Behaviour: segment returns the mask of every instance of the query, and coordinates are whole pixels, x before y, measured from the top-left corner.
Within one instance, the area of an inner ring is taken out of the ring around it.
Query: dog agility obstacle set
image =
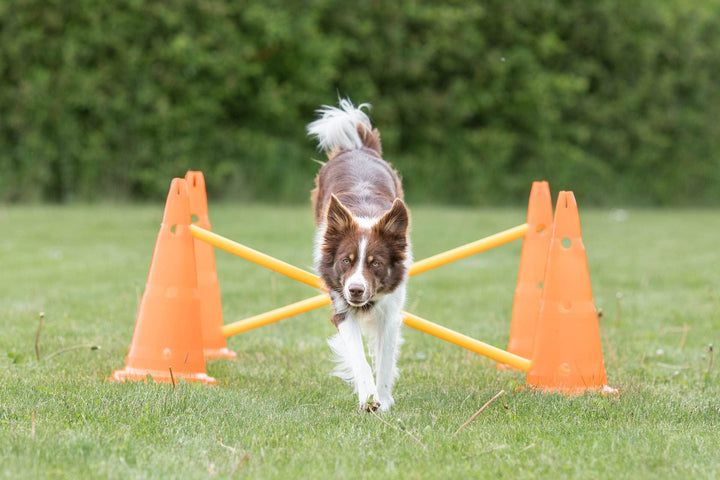
[[[535,389],[575,394],[595,390],[610,391],[604,365],[597,314],[593,300],[585,249],[582,242],[578,208],[572,192],[559,192],[554,217],[548,182],[533,182],[526,223],[414,263],[408,274],[413,276],[518,239],[523,239],[517,285],[515,291],[507,352],[404,311],[404,324],[497,361],[499,368],[512,368],[525,372],[527,384]],[[145,291],[141,301],[125,368],[113,372],[111,380],[146,380],[150,375],[155,381],[170,382],[176,378],[212,384],[217,381],[206,373],[205,359],[237,357],[226,345],[225,338],[331,304],[330,297],[325,293],[239,321],[224,325],[219,285],[216,273],[213,246],[253,262],[318,289],[326,290],[318,276],[213,233],[210,226],[204,178],[201,172],[188,171],[185,179],[176,178],[172,181],[152,259]]]

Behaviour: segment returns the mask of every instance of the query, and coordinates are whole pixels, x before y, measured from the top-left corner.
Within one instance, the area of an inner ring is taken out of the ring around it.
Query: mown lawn
[[[378,417],[357,411],[352,390],[330,374],[333,362],[324,340],[334,332],[326,308],[228,339],[230,348],[238,352],[238,360],[209,362],[207,372],[219,381],[214,387],[191,384],[165,385],[106,382],[111,371],[123,367],[164,206],[0,206],[0,478],[381,478],[714,478],[720,470],[720,360],[710,352],[710,344],[720,345],[720,210],[585,210],[579,197],[584,242],[587,249],[596,306],[603,309],[601,324],[608,381],[621,392],[618,397],[593,394],[570,398],[526,391],[522,373],[498,371],[492,361],[406,327],[393,411]],[[411,279],[407,310],[491,344],[505,347],[521,245],[516,242]],[[311,268],[312,216],[309,206],[287,207],[239,204],[210,205],[214,231],[304,268]],[[216,252],[226,323],[314,295],[310,288],[222,252]],[[523,222],[523,209],[413,208],[413,243],[417,260]],[[508,392],[455,436],[457,429],[500,389]],[[40,312],[45,312],[42,328],[35,349]]]

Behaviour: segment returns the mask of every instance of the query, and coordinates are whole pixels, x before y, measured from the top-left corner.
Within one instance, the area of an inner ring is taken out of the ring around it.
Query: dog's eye
[[[350,264],[351,262],[351,260],[347,257],[345,258],[343,258],[342,263],[345,264]]]
[[[377,260],[373,260],[371,263],[371,267],[376,268],[380,266],[380,264]]]

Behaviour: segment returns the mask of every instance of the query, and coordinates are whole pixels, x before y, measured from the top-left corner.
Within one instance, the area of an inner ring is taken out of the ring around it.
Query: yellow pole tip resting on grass
[[[462,347],[501,363],[509,365],[521,371],[528,372],[531,368],[531,361],[527,359],[464,335],[450,329],[434,323],[412,314],[403,311],[405,324],[419,330],[446,341]]]

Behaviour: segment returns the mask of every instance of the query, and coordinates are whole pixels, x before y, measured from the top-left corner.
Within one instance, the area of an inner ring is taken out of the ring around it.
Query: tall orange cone
[[[216,271],[214,251],[211,245],[201,240],[194,239],[194,245],[198,285],[201,301],[203,340],[204,355],[206,359],[219,358],[225,358],[232,359],[237,357],[236,353],[228,349],[226,343],[226,338],[222,335],[221,330],[224,325],[220,289]],[[199,171],[187,171],[185,178],[187,183],[190,201],[190,212],[196,225],[207,230],[211,230],[208,212],[208,207],[204,175]]]
[[[532,357],[532,365],[527,377],[528,384],[547,391],[558,391],[570,394],[599,389],[608,390],[596,310],[594,306],[586,253],[582,240],[578,210],[573,192],[560,192],[557,202],[553,232],[543,286],[542,301],[538,318],[535,345]]]
[[[551,196],[548,181],[533,182],[529,200],[527,218],[528,230],[523,240],[517,283],[514,296],[508,351],[517,355],[528,359],[532,357],[536,331],[536,326],[540,304],[544,276],[552,231],[553,217]],[[506,368],[506,365],[498,364],[499,368]]]
[[[113,372],[111,379],[120,381],[131,380],[145,380],[149,374],[155,381],[168,382],[178,378],[212,384],[217,382],[207,375],[203,353],[200,297],[198,292],[193,243],[193,238],[188,228],[191,220],[187,185],[185,180],[176,178],[172,181],[160,229],[153,254],[145,291],[142,297],[132,341],[124,369]]]

